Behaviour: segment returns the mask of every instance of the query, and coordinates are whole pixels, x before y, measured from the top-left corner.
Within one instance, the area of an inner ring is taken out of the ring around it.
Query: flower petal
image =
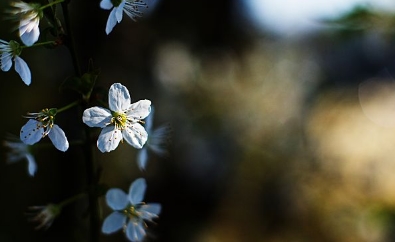
[[[30,176],[34,176],[36,172],[37,168],[37,163],[36,165],[35,158],[30,154],[26,154],[26,158],[28,162],[28,172]]]
[[[100,107],[92,107],[87,109],[83,112],[83,116],[82,118],[84,123],[90,127],[98,127],[103,128],[110,124],[112,115],[111,116],[111,112],[108,109]]]
[[[129,189],[129,200],[132,205],[135,205],[139,203],[143,200],[146,188],[146,182],[144,178],[138,178],[140,179],[136,179],[131,185]]]
[[[126,87],[119,83],[115,83],[110,87],[109,92],[109,106],[110,110],[115,111],[124,111],[128,109],[131,103],[131,98],[128,90]]]
[[[151,221],[152,219],[157,218],[161,211],[161,204],[157,203],[150,203],[148,204],[143,205],[139,208],[140,216],[141,218]]]
[[[65,152],[69,147],[69,143],[66,136],[65,135],[64,131],[57,125],[55,123],[52,128],[48,135],[54,146],[59,150]]]
[[[111,188],[113,189],[109,189],[106,194],[106,201],[109,207],[113,209],[114,210],[121,210],[125,208],[128,204],[129,201],[126,193],[120,189],[116,188]]]
[[[128,107],[127,116],[130,117],[137,119],[143,119],[145,118],[150,114],[151,110],[151,101],[149,100],[141,100],[132,104]]]
[[[23,143],[30,145],[32,145],[36,143],[42,138],[44,134],[44,130],[42,126],[41,127],[41,123],[33,119],[29,119],[27,123],[21,128],[20,134],[20,138]]]
[[[116,211],[112,213],[104,220],[102,227],[102,232],[106,234],[109,234],[117,231],[123,227],[123,226],[126,222],[126,217],[122,214]]]
[[[151,150],[156,154],[160,156],[166,155],[168,152],[166,147],[169,142],[169,140],[171,136],[171,130],[169,126],[168,125],[164,125],[155,129],[153,132],[149,133],[147,144],[150,149]]]
[[[40,33],[39,26],[39,18],[37,18],[24,26],[20,27],[20,37],[22,42],[27,46],[32,46],[39,38]]]
[[[103,9],[109,10],[110,9],[114,6],[113,5],[111,1],[112,0],[102,0],[100,3],[100,7]]]
[[[27,148],[28,146],[19,140],[15,141],[9,141],[5,140],[3,144],[10,150],[7,153],[7,162],[12,163],[18,161],[22,159],[25,159],[27,154],[29,154]],[[14,138],[12,135],[9,139],[11,139],[10,140]]]
[[[109,17],[108,18],[105,31],[108,36],[113,29],[117,23],[117,20],[115,15],[116,13],[116,8],[114,8],[110,13]]]
[[[122,21],[123,15],[123,10],[126,2],[127,1],[123,0],[119,6],[117,8],[116,6],[116,11],[115,15],[118,23],[120,23]]]
[[[138,149],[141,149],[144,145],[146,142],[148,138],[148,134],[147,133],[142,125],[138,123],[134,123],[129,126],[122,131],[123,137],[130,145]]]
[[[154,112],[155,112],[154,108],[151,104],[151,108],[149,114],[145,120],[145,125],[144,125],[146,130],[148,134],[150,134],[152,129],[153,123]],[[137,103],[134,103],[130,106],[132,106]]]
[[[98,139],[97,144],[98,149],[102,152],[109,152],[117,148],[117,147],[122,139],[122,133],[113,126],[112,125],[104,128],[101,132]]]
[[[9,71],[12,66],[12,57],[10,53],[2,53],[0,58],[1,66],[1,70],[7,72],[5,71]]]
[[[27,64],[23,59],[18,56],[15,56],[14,60],[15,62],[15,69],[16,71],[20,76],[23,81],[26,85],[30,85],[31,81],[31,73],[29,68]]]
[[[148,150],[146,148],[142,148],[141,151],[140,149],[137,155],[137,162],[140,170],[145,170],[146,164],[147,164],[148,156]]]
[[[0,39],[0,48],[4,48],[9,46],[9,42],[8,42],[4,40]]]
[[[142,241],[146,234],[144,227],[141,221],[130,220],[127,226],[126,231],[126,235],[129,240],[133,242],[137,242]]]

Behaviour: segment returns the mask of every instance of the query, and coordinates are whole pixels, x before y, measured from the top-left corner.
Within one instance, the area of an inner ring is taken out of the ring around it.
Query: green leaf
[[[98,69],[93,69],[93,66],[92,61],[90,61],[89,70],[80,77],[70,77],[65,80],[60,86],[60,90],[69,89],[77,92],[81,94],[84,100],[87,101],[89,100],[93,89],[95,85],[100,72]]]

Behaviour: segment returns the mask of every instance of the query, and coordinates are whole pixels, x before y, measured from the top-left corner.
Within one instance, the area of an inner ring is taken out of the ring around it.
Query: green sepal
[[[9,45],[12,51],[13,56],[20,56],[22,51],[22,49],[19,43],[13,40],[11,40],[10,42],[9,40]]]
[[[111,0],[111,4],[112,3],[114,7],[118,7],[122,2],[122,0]]]
[[[52,108],[48,109],[48,111],[44,113],[50,116],[56,116],[57,112],[57,108]]]

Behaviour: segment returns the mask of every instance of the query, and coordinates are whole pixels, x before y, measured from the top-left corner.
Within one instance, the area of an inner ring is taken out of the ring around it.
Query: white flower
[[[21,53],[21,49],[19,43],[15,41],[6,42],[6,41],[0,39],[0,64],[1,70],[5,71],[5,72],[9,71],[12,66],[12,59],[15,63],[15,70],[20,76],[23,81],[26,85],[30,85],[31,81],[31,73],[29,68],[26,62],[21,58],[19,56]]]
[[[83,122],[90,127],[98,127],[103,128],[99,136],[97,143],[98,149],[102,152],[109,152],[117,148],[120,141],[124,139],[132,146],[136,148],[141,149],[147,140],[148,135],[144,128],[141,124],[143,119],[149,115],[151,107],[151,101],[147,100],[141,100],[132,104],[131,103],[131,98],[128,89],[120,83],[114,83],[109,90],[109,110],[101,107],[93,107],[86,109],[83,113]]]
[[[142,241],[146,234],[145,230],[147,226],[144,221],[151,221],[156,218],[157,218],[161,210],[161,205],[157,203],[150,203],[146,204],[142,202],[146,188],[146,183],[144,178],[139,178],[132,183],[129,190],[129,194],[127,194],[120,189],[116,188],[110,189],[106,194],[106,201],[109,207],[114,210],[104,221],[102,227],[102,232],[106,234],[114,233],[123,227],[127,237],[131,241],[135,242]]]
[[[57,112],[57,108],[52,108],[50,109],[45,109],[38,113],[28,113],[29,116],[26,118],[29,118],[28,122],[21,128],[20,134],[20,138],[25,144],[32,145],[38,142],[44,137],[48,135],[54,146],[59,150],[64,152],[69,148],[69,144],[64,132],[58,125],[54,124],[55,116]]]
[[[161,126],[153,130],[152,125],[153,127],[154,108],[152,105],[150,114],[145,121],[145,128],[148,134],[148,139],[145,146],[138,152],[137,157],[137,162],[140,170],[144,170],[146,166],[148,159],[148,154],[149,150],[158,155],[162,156],[167,154],[166,146],[168,142],[170,135],[170,128],[167,126]]]
[[[9,148],[9,152],[7,154],[8,162],[14,162],[25,159],[28,161],[28,172],[30,176],[34,176],[35,172],[36,174],[37,166],[34,156],[32,155],[30,150],[31,148],[30,146],[25,144],[16,138],[12,137],[12,139],[10,136],[9,140],[5,141],[4,142],[4,146],[8,148]]]
[[[132,20],[136,21],[136,17],[141,17],[142,13],[139,11],[139,7],[145,7],[147,6],[143,1],[139,0],[102,0],[99,6],[103,9],[109,10],[113,8],[111,12],[110,13],[106,26],[106,31],[107,35],[110,33],[116,24],[116,23],[120,23],[123,17],[123,12],[125,12]]]
[[[40,4],[34,3],[26,3],[22,1],[17,1],[12,3],[12,6],[16,8],[12,13],[18,16],[19,20],[20,20],[19,25],[19,34],[22,41],[26,46],[30,46],[34,44],[38,39],[40,34],[39,25],[40,19],[43,15],[42,11],[40,8]]]

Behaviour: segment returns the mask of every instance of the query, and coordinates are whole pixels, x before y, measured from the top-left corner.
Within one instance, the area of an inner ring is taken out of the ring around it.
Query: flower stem
[[[62,208],[67,205],[68,205],[73,202],[81,198],[87,194],[82,192],[63,201],[56,205],[59,206],[61,208]]]
[[[90,130],[87,125],[84,130],[85,131],[86,141],[84,146],[84,150],[87,178],[87,182],[89,190],[89,198],[90,222],[90,226],[91,242],[95,242],[99,241],[99,229],[100,225],[99,214],[99,208],[97,192],[97,185],[98,181],[97,172],[93,158],[92,149],[90,139]]]
[[[59,109],[57,109],[57,113],[59,113],[69,109],[79,104],[81,102],[78,100],[76,101],[75,101]]]
[[[90,130],[88,126],[84,125],[85,140],[84,144],[82,148],[84,152],[85,163],[86,171],[86,181],[88,189],[88,200],[90,215],[90,242],[98,242],[100,234],[100,225],[99,208],[97,192],[98,178],[98,174],[93,157],[92,148],[90,140]],[[75,75],[81,78],[81,72],[74,43],[72,30],[71,29],[71,23],[69,15],[68,6],[70,0],[62,1],[62,6],[63,16],[65,24],[67,35],[67,40],[66,45],[68,48],[71,55],[72,61],[74,67]],[[87,108],[87,103],[79,103],[81,108],[83,109]]]
[[[21,46],[19,47],[23,49],[24,48],[36,47],[46,45],[54,44],[57,42],[53,41],[47,41],[43,42],[35,43],[34,45],[28,46]]]
[[[66,44],[67,48],[68,47],[71,54],[73,66],[74,66],[74,69],[76,76],[80,77],[81,76],[81,72],[75,48],[74,41],[72,35],[72,33],[70,21],[68,9],[68,2],[63,2],[63,0],[62,1],[62,5],[63,17],[64,17],[67,34],[68,40]]]
[[[50,7],[56,4],[64,2],[64,0],[58,0],[54,1],[40,7],[40,10],[42,10],[46,8]]]

